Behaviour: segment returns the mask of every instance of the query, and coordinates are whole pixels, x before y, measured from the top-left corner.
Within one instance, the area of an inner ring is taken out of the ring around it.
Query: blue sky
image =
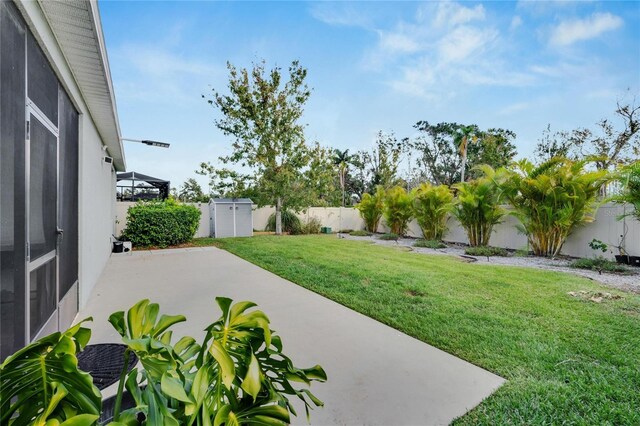
[[[218,113],[201,98],[213,88],[226,89],[226,60],[240,67],[264,59],[268,66],[286,66],[296,58],[308,69],[308,83],[314,90],[306,108],[307,140],[351,151],[370,147],[378,130],[394,131],[398,137],[412,136],[416,121],[475,123],[484,128],[501,127],[516,131],[519,156],[528,158],[547,123],[556,131],[592,125],[601,118],[612,117],[617,99],[640,93],[640,2],[317,2],[137,2],[101,1],[100,6],[123,137],[153,139],[172,143],[169,150],[125,142],[128,169],[171,180],[173,187],[194,176],[199,164],[229,153],[230,142],[212,124]]]

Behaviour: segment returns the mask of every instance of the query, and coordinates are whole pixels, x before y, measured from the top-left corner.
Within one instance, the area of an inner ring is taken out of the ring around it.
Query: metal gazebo
[[[163,200],[168,198],[170,189],[170,181],[161,179],[135,172],[117,173],[117,197],[118,201],[132,201],[158,199]]]

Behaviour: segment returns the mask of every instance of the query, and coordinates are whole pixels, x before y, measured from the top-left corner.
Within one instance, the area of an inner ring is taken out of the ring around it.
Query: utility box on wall
[[[251,200],[246,198],[238,199],[212,199],[209,204],[210,212],[210,235],[217,238],[234,237],[248,237],[253,235],[253,204]]]

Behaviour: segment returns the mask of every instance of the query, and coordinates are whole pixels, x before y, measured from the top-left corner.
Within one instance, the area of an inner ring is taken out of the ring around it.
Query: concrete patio
[[[125,310],[140,299],[147,298],[160,304],[161,312],[171,314],[184,314],[188,321],[174,327],[174,337],[186,334],[199,338],[203,336],[202,329],[220,315],[214,300],[215,296],[228,296],[236,301],[252,300],[270,316],[272,328],[282,336],[285,351],[299,367],[321,364],[328,374],[329,382],[313,384],[312,390],[326,405],[310,413],[313,425],[424,425],[447,424],[480,403],[504,382],[502,378],[309,291],[222,250],[210,247],[171,250],[149,251],[112,255],[85,308],[78,314],[78,318],[94,316],[92,343],[119,342],[120,338],[107,321],[109,314],[118,310]],[[293,423],[307,424],[303,408]]]

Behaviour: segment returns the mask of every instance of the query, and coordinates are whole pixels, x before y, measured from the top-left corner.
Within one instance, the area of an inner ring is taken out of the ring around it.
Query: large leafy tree
[[[618,165],[630,164],[640,158],[640,106],[634,102],[624,104],[618,103],[615,113],[620,125],[615,126],[612,120],[603,119],[596,123],[595,129],[585,128],[578,128],[569,132],[563,131],[552,132],[549,124],[544,130],[535,150],[535,157],[538,163],[543,163],[555,157],[564,157],[576,160],[580,160],[589,157],[597,160],[594,163],[595,167],[601,170],[612,170]]]
[[[360,174],[364,184],[364,192],[373,193],[379,185],[387,189],[402,183],[398,176],[398,171],[400,164],[403,151],[403,144],[396,137],[393,133],[387,133],[379,131],[376,136],[373,148],[370,150],[359,151],[352,160],[354,165],[360,169]]]
[[[193,178],[188,178],[182,185],[178,193],[178,197],[181,201],[186,202],[206,202],[209,200],[209,196],[205,194],[200,184]]]
[[[360,201],[361,201],[364,195],[369,189],[369,175],[367,167],[366,168],[365,157],[366,151],[360,150],[353,154],[351,158],[351,170],[347,175],[345,184],[346,192],[354,196]]]
[[[566,141],[573,149],[573,156],[580,158],[590,157],[596,158],[595,167],[601,170],[611,170],[620,164],[629,164],[640,157],[640,105],[636,105],[635,102],[624,104],[618,103],[615,113],[620,125],[616,126],[608,119],[603,119],[596,123],[596,129],[580,128],[564,134]]]
[[[209,184],[210,196],[214,198],[250,198],[257,201],[259,197],[254,189],[255,187],[255,180],[251,175],[242,173],[232,169],[224,167],[220,168],[208,163],[203,162],[195,173],[209,177]]]
[[[571,146],[569,142],[562,132],[552,132],[550,123],[548,124],[537,144],[534,152],[534,156],[539,163],[543,163],[555,157],[563,157],[568,158],[571,150]]]
[[[514,142],[516,135],[513,131],[507,129],[497,128],[491,128],[481,133],[481,138],[475,143],[468,145],[468,157],[467,162],[468,166],[465,180],[481,177],[483,173],[478,166],[484,165],[488,165],[494,168],[506,167],[513,162],[517,153]]]
[[[495,168],[505,166],[512,162],[516,154],[516,150],[514,145],[515,133],[507,129],[492,128],[482,132],[477,125],[463,125],[445,122],[434,124],[424,121],[420,121],[414,126],[419,132],[418,136],[410,140],[408,144],[416,157],[417,169],[417,177],[422,180],[428,180],[437,185],[444,184],[450,186],[462,180],[462,167],[464,156],[461,148],[462,138],[466,136],[466,156],[465,169],[471,172],[465,174],[464,179],[477,178],[480,172],[476,167],[483,164],[489,165]],[[475,143],[470,143],[476,137]]]
[[[338,170],[334,160],[334,150],[322,146],[317,143],[311,148],[310,162],[304,173],[306,184],[306,190],[301,193],[308,197],[307,205],[328,206],[337,206],[340,202],[340,190],[337,176]]]
[[[445,123],[431,124],[426,121],[420,121],[414,126],[420,133],[420,135],[410,140],[410,145],[417,155],[417,163],[421,180],[429,180],[436,184],[441,184],[450,185],[459,180],[459,175],[461,160],[458,149],[455,142],[455,131],[458,126],[457,123]]]
[[[267,71],[264,62],[254,64],[252,69],[237,68],[228,62],[229,78],[228,95],[214,90],[207,102],[220,111],[222,117],[215,120],[216,126],[226,135],[234,138],[231,155],[220,157],[221,163],[234,165],[250,171],[245,175],[252,175],[257,205],[271,204],[276,206],[276,233],[281,235],[282,229],[281,213],[283,206],[293,209],[303,207],[299,204],[301,199],[297,193],[303,186],[303,170],[309,163],[309,150],[305,142],[304,125],[300,123],[305,104],[311,92],[305,81],[307,70],[300,65],[298,61],[293,61],[288,70],[288,80],[284,80],[282,70],[279,66]]]

